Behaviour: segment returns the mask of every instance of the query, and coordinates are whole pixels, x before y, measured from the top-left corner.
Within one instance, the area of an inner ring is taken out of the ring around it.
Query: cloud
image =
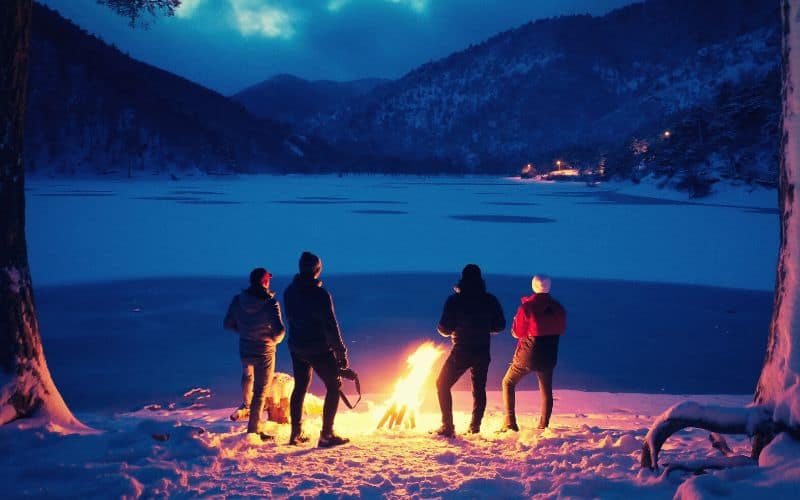
[[[387,0],[391,3],[397,4],[408,5],[413,11],[420,13],[424,12],[427,8],[429,1],[427,0]]]
[[[341,10],[345,6],[350,3],[351,0],[329,0],[326,6],[327,10],[333,12],[337,12]]]
[[[230,0],[236,26],[242,35],[247,36],[258,35],[269,38],[278,38],[289,39],[293,37],[296,31],[295,26],[298,17],[292,14],[289,10],[260,0]]]
[[[194,14],[196,10],[205,0],[182,0],[180,4],[176,10],[175,9],[175,14],[177,17],[186,19],[191,18]]]
[[[362,3],[366,2],[379,3],[389,3],[409,6],[414,12],[422,13],[426,11],[430,0],[362,0]],[[339,12],[344,7],[354,2],[354,0],[328,0],[326,6],[327,10],[331,12]]]

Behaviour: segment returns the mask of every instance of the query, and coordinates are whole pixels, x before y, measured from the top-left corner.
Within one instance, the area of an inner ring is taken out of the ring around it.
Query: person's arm
[[[234,309],[238,302],[238,296],[235,296],[232,300],[223,321],[223,327],[234,332],[238,332],[238,326],[234,316]]]
[[[283,321],[279,302],[275,300],[273,305],[274,309],[273,324],[273,338],[276,344],[282,342],[285,336],[286,331]]]
[[[455,296],[451,296],[446,300],[443,310],[442,315],[438,324],[437,329],[439,334],[445,337],[450,337],[454,334],[456,327],[456,320],[453,302]]]
[[[491,329],[491,333],[498,333],[504,330],[506,326],[506,319],[503,312],[502,307],[496,297],[492,295],[493,306],[494,310],[493,315]]]
[[[324,306],[323,327],[328,345],[332,350],[340,367],[345,369],[349,364],[347,356],[347,351],[342,338],[340,328],[337,320],[331,295],[325,290],[321,290],[323,294]]]
[[[521,305],[517,311],[515,315],[513,320],[511,333],[513,337],[518,339],[527,337],[527,321],[525,315],[524,309]]]
[[[567,323],[567,314],[566,310],[560,303],[556,301],[556,310],[560,320],[562,333],[566,331]]]

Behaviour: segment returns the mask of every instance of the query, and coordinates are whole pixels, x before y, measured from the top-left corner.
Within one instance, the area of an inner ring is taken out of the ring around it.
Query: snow
[[[713,496],[715,482],[742,498],[767,484],[772,492],[790,491],[800,485],[797,466],[800,454],[797,443],[780,438],[765,450],[760,468],[746,466],[691,479],[691,473],[676,470],[659,476],[640,472],[638,462],[642,439],[655,413],[679,400],[679,396],[595,393],[557,390],[552,428],[541,432],[533,428],[537,417],[529,409],[539,403],[537,392],[521,392],[519,398],[521,433],[495,434],[502,421],[500,392],[489,392],[489,404],[481,435],[446,440],[426,434],[439,423],[430,392],[417,429],[375,430],[377,409],[389,394],[369,394],[355,412],[341,409],[336,422],[338,432],[353,439],[350,445],[326,450],[314,448],[321,418],[312,415],[305,424],[312,443],[299,447],[287,446],[289,426],[268,423],[268,430],[276,435],[276,441],[254,446],[244,437],[245,423],[232,423],[226,418],[231,409],[210,410],[194,403],[181,410],[144,410],[93,421],[91,414],[80,417],[104,433],[84,436],[9,426],[0,428],[0,448],[15,451],[0,456],[0,476],[10,496],[128,497],[181,496],[333,496],[442,498],[461,497],[494,498],[527,497],[671,498],[682,481],[691,480],[678,491],[691,491],[693,498]],[[706,432],[688,431],[672,438],[662,456],[665,462],[713,461],[718,453],[708,445]],[[470,394],[456,392],[455,401],[457,432],[467,428]],[[743,405],[746,397],[704,396],[703,404]],[[749,447],[745,440],[731,440],[733,449],[743,455]]]
[[[800,487],[800,444],[785,434],[781,434],[761,452],[758,467],[751,466],[724,470],[716,473],[698,476],[689,479],[677,489],[675,497],[688,500],[723,496],[735,499],[770,498],[796,498]]]
[[[732,188],[696,203],[689,203],[683,194],[644,185],[606,184],[593,188],[577,183],[537,183],[481,177],[449,178],[370,176],[243,176],[223,179],[189,178],[175,183],[158,180],[55,180],[34,178],[28,181],[28,237],[31,265],[36,286],[158,276],[239,276],[262,264],[278,275],[295,273],[297,258],[304,249],[321,255],[327,274],[391,272],[456,272],[468,262],[477,262],[487,274],[531,275],[542,270],[553,276],[705,285],[772,291],[779,230],[774,191]]]

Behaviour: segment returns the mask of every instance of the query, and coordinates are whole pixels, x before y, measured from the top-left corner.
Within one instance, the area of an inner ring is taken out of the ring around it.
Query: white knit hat
[[[548,276],[544,275],[535,275],[532,280],[532,288],[535,293],[549,293],[551,286],[551,280]]]

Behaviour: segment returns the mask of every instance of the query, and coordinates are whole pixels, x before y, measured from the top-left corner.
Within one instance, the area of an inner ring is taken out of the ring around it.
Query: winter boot
[[[338,436],[332,433],[325,435],[321,434],[318,443],[318,447],[323,448],[327,448],[341,445],[349,443],[350,439]]]
[[[443,425],[437,429],[430,432],[431,434],[447,438],[455,438],[455,432],[453,427]]]
[[[293,428],[290,435],[289,444],[294,446],[299,444],[306,443],[310,440],[308,436],[302,432],[302,429],[298,428]]]
[[[230,416],[230,420],[235,422],[244,419],[248,419],[250,414],[250,408],[244,404],[241,404]]]
[[[504,423],[502,428],[497,431],[499,433],[504,433],[510,431],[519,432],[519,428],[517,424],[515,416],[507,416]]]
[[[246,438],[249,444],[255,445],[259,445],[269,441],[274,441],[274,436],[267,434],[263,432],[250,432],[246,434]]]

